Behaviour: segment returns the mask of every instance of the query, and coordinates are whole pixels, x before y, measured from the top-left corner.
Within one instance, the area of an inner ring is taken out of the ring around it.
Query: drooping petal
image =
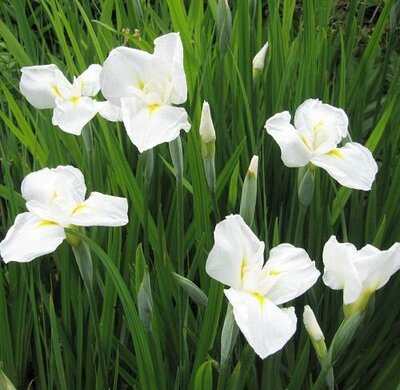
[[[109,56],[104,63],[100,78],[101,91],[105,98],[115,105],[120,106],[120,98],[132,96],[132,90],[142,90],[148,81],[149,73],[152,73],[152,61],[154,61],[151,54],[140,50],[124,47],[118,47],[110,52]]]
[[[105,119],[112,122],[117,122],[122,121],[122,112],[121,107],[118,106],[108,101],[105,101],[101,102],[95,102],[96,108],[99,114]]]
[[[297,321],[293,306],[287,309],[280,309],[269,299],[259,295],[241,291],[232,288],[224,291],[233,308],[234,317],[239,328],[254,351],[263,359],[272,354],[280,350],[288,342],[295,332]]]
[[[308,99],[299,106],[295,113],[294,122],[296,129],[307,134],[309,134],[312,139],[313,148],[314,152],[318,154],[325,153],[336,147],[339,142],[348,134],[348,118],[346,114],[343,110],[321,102],[317,99]]]
[[[325,245],[323,251],[324,274],[323,277],[324,284],[335,290],[343,289],[344,304],[349,304],[357,300],[361,293],[362,289],[362,283],[354,264],[354,260],[357,255],[357,251],[353,244],[347,243],[338,243],[335,236],[331,236]]]
[[[77,205],[72,211],[69,222],[74,225],[81,226],[122,226],[128,223],[128,217],[127,213],[128,209],[128,204],[125,198],[107,195],[93,191],[87,200]]]
[[[96,105],[91,98],[83,96],[81,97],[75,96],[68,100],[57,98],[52,120],[53,125],[58,125],[60,129],[68,133],[76,135],[80,135],[84,126],[96,115],[97,111]]]
[[[169,33],[159,37],[154,40],[155,47],[154,50],[154,54],[159,57],[162,58],[168,68],[173,88],[171,92],[170,102],[176,104],[183,104],[187,99],[187,89],[186,78],[183,65],[183,48],[181,39],[179,33]]]
[[[187,113],[184,108],[180,107],[169,106],[147,105],[139,99],[134,98],[121,99],[123,121],[127,132],[132,142],[138,149],[141,152],[145,151],[165,142],[170,142],[179,136],[181,130],[189,131],[190,127]]]
[[[206,272],[213,278],[229,286],[236,288],[245,288],[245,284],[251,283],[253,279],[247,280],[248,272],[253,270],[260,273],[263,263],[264,243],[260,241],[239,215],[230,215],[224,220],[217,224],[214,233],[214,245],[209,254],[206,264]]]
[[[335,149],[326,154],[311,157],[311,162],[315,165],[324,169],[335,179],[342,185],[346,187],[365,191],[370,190],[378,169],[377,164],[374,159],[371,152],[363,146],[357,143],[349,142],[344,147]]]
[[[260,294],[268,296],[266,297],[277,305],[287,302],[301,295],[315,284],[321,272],[316,269],[315,264],[309,257],[307,253],[304,249],[295,247],[289,244],[281,244],[270,250],[270,256],[263,269],[263,277],[261,277],[260,282],[265,281],[260,287]]]
[[[98,64],[91,64],[75,81],[75,83],[80,84],[80,89],[82,96],[95,96],[100,90],[100,75],[102,70],[102,66]]]
[[[285,112],[279,113],[268,119],[265,126],[266,130],[274,139],[278,144],[280,148],[282,161],[288,167],[301,167],[307,165],[311,157],[311,151],[301,139],[299,134],[290,123],[291,116],[286,110]]]
[[[21,92],[26,99],[35,107],[39,109],[45,109],[54,108],[56,98],[61,96],[60,91],[60,84],[64,87],[72,87],[68,80],[64,76],[57,66],[53,64],[49,65],[44,65],[24,67],[21,70],[22,74],[19,86]]]
[[[400,244],[397,243],[387,250],[381,251],[370,245],[367,246],[358,251],[354,264],[362,283],[362,290],[372,292],[377,290],[384,286],[395,272],[399,270],[400,266]]]
[[[14,224],[9,230],[5,238],[0,244],[0,254],[6,264],[11,261],[22,262],[28,262],[42,255],[51,253],[61,244],[65,237],[64,231],[62,227],[50,221],[46,221],[37,217],[28,211],[17,216]]]

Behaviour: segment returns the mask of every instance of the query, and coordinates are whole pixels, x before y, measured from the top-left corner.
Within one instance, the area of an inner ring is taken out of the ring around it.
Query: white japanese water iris
[[[384,286],[395,272],[400,269],[400,244],[396,243],[387,250],[380,251],[380,250],[371,245],[367,245],[358,251],[352,243],[339,243],[335,236],[331,236],[324,247],[323,254],[324,270],[323,281],[329,287],[336,290],[343,290],[343,298],[345,306],[345,310],[348,314],[365,309],[369,299],[374,292]]]
[[[45,168],[27,175],[22,183],[21,190],[22,195],[26,201],[26,206],[29,211],[22,213],[17,216],[14,224],[9,230],[5,238],[0,244],[0,253],[4,261],[28,262],[39,256],[53,252],[66,237],[64,228],[74,226],[122,226],[128,222],[127,209],[127,200],[124,198],[106,195],[98,192],[92,192],[85,201],[86,188],[83,175],[80,170],[71,166],[59,166],[53,169]]]
[[[206,265],[206,271],[213,278],[229,286],[224,292],[233,307],[234,317],[240,329],[253,349],[263,359],[281,349],[293,335],[296,329],[297,319],[293,307],[281,308],[279,306],[301,295],[313,285],[319,276],[319,272],[304,250],[288,244],[282,244],[270,250],[270,258],[265,264],[263,259],[264,243],[260,241],[239,215],[231,215],[217,225],[214,233],[215,243],[209,254]]]
[[[317,99],[308,99],[297,108],[294,119],[294,126],[290,123],[291,115],[287,111],[276,114],[266,121],[265,128],[278,144],[281,150],[281,157],[285,165],[289,167],[303,167],[310,163],[324,169],[342,185],[353,189],[370,190],[377,171],[377,165],[370,151],[359,143],[349,142],[339,149],[338,145],[348,134],[348,119],[346,114],[343,110],[321,102]]]
[[[91,97],[96,95],[100,89],[99,77],[102,67],[96,64],[92,65],[71,83],[66,78],[61,71],[55,64],[44,65],[24,67],[21,69],[22,75],[20,82],[20,91],[33,106],[39,109],[53,109],[52,123],[60,127],[61,130],[76,135],[80,135],[83,128],[96,114],[98,110],[96,103]]]
[[[184,103],[187,98],[187,87],[183,64],[183,48],[179,33],[171,33],[158,37],[154,42],[155,47],[153,54],[140,50],[124,47],[119,47],[111,51],[103,66],[103,70],[100,77],[101,89],[104,96],[112,105],[121,108],[120,114],[130,139],[140,152],[150,149],[159,144],[171,141],[178,137],[181,129],[189,132],[190,126],[187,113],[184,108],[173,106]],[[109,107],[105,107],[104,111],[99,113],[106,117],[110,115]]]

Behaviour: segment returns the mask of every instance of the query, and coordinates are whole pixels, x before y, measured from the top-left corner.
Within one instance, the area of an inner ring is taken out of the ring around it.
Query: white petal
[[[105,101],[101,102],[95,102],[96,108],[99,114],[104,118],[109,121],[113,122],[117,122],[122,121],[122,111],[120,107],[108,101]]]
[[[44,65],[25,67],[21,69],[22,74],[19,87],[22,94],[34,107],[40,109],[55,108],[55,99],[60,96],[59,86],[61,85],[73,87],[71,85],[56,65],[53,64],[49,65]]]
[[[56,168],[45,168],[27,175],[24,179],[21,185],[21,191],[22,195],[26,201],[36,200],[43,203],[47,203],[57,197],[68,197],[77,203],[83,201],[86,192],[86,188],[83,174],[80,170],[72,166],[59,166]]]
[[[188,116],[184,108],[171,106],[149,106],[139,99],[135,98],[121,99],[123,121],[127,132],[132,142],[138,149],[141,152],[145,151],[165,142],[170,142],[179,136],[181,128],[187,132],[190,128],[190,124],[188,121]]]
[[[100,90],[100,75],[102,70],[102,66],[97,64],[92,64],[76,79],[76,83],[80,84],[80,88],[82,96],[95,96]]]
[[[77,205],[71,214],[70,221],[71,224],[79,226],[122,226],[128,223],[128,215],[127,217],[128,205],[127,200],[124,198],[102,194],[97,192],[92,192],[88,199],[82,203]]]
[[[151,74],[151,64],[154,60],[151,54],[140,50],[124,47],[119,47],[111,51],[103,65],[103,69],[100,76],[101,91],[105,98],[114,104],[120,106],[120,98],[132,96],[132,89],[142,89],[145,80],[147,82],[149,70]]]
[[[21,187],[21,193],[23,197],[26,201],[35,200],[45,203],[49,203],[53,195],[54,189],[54,184],[55,178],[52,170],[48,168],[45,168],[38,171],[30,173],[26,176],[22,182]]]
[[[362,190],[370,190],[378,169],[377,164],[374,159],[371,152],[363,146],[357,143],[349,142],[344,147],[332,150],[330,153],[311,157],[311,163],[324,169],[343,186],[350,188]]]
[[[12,261],[23,262],[28,262],[38,257],[52,252],[61,244],[65,237],[64,231],[62,227],[49,221],[45,221],[37,217],[31,213],[27,212],[18,215],[13,226],[9,230],[5,238],[0,244],[0,253],[5,263]]]
[[[287,302],[301,295],[315,284],[320,274],[316,268],[315,263],[311,261],[307,253],[304,249],[295,247],[289,244],[281,244],[271,250],[269,259],[264,266],[263,271],[267,283],[261,287],[261,294],[265,293],[269,299],[277,305]]]
[[[233,308],[234,317],[238,326],[250,345],[259,356],[263,359],[272,354],[280,350],[290,339],[295,332],[297,321],[293,306],[287,309],[281,309],[272,303],[269,299],[246,292],[240,291],[232,288],[224,291]]]
[[[97,111],[96,105],[92,99],[88,97],[76,97],[70,100],[66,100],[61,98],[57,98],[52,120],[53,125],[58,125],[62,131],[76,135],[80,135],[84,126],[96,115]]]
[[[155,55],[163,59],[168,67],[173,87],[171,94],[171,98],[170,102],[176,104],[183,104],[187,99],[187,89],[186,78],[183,65],[183,48],[181,39],[179,33],[170,33],[159,37],[154,40],[155,47],[154,52]]]
[[[281,113],[276,114],[266,121],[265,129],[271,135],[278,144],[281,150],[281,157],[284,164],[289,167],[301,167],[307,165],[310,160],[311,152],[301,139],[299,134],[290,123],[291,115],[286,111]]]
[[[357,255],[357,249],[351,243],[338,243],[335,236],[331,236],[325,245],[323,251],[324,272],[323,279],[324,283],[329,287],[336,290],[343,289],[344,303],[347,304],[351,303],[357,300],[361,293],[362,289],[362,284],[354,264],[354,260]]]
[[[83,175],[80,170],[71,166],[59,166],[53,169],[45,168],[27,175],[23,181],[21,187],[22,196],[27,200],[27,209],[44,219],[55,221],[63,225],[66,225],[65,217],[69,217],[71,210],[78,204],[83,202],[86,192],[86,188]]]
[[[400,245],[397,243],[387,250],[381,251],[370,245],[367,246],[358,251],[356,260],[353,262],[357,270],[362,283],[363,290],[368,290],[372,292],[384,286],[390,278],[400,267]]]
[[[246,280],[248,273],[254,271],[260,273],[263,263],[264,243],[259,240],[239,215],[231,215],[217,224],[214,233],[214,245],[209,254],[206,264],[206,272],[213,278],[220,282],[235,288],[245,288],[245,283],[252,282]]]
[[[314,141],[313,142],[315,150],[319,149],[318,152],[323,153],[330,149],[323,151],[324,145],[333,145],[334,148],[348,133],[348,118],[346,114],[343,110],[321,102],[317,99],[308,99],[300,105],[296,111],[294,121],[296,129],[302,129],[313,134]]]

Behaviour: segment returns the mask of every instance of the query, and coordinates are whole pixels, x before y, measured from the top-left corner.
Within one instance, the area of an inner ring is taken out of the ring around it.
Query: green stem
[[[182,276],[184,275],[184,221],[183,198],[183,157],[182,146],[180,137],[177,138],[169,143],[170,155],[175,169],[176,183],[176,220],[177,242],[177,266],[176,264],[177,273]],[[178,294],[177,300],[178,312],[179,334],[179,367],[180,387],[184,387],[185,379],[185,373],[184,366],[186,365],[185,358],[184,337],[183,332],[184,326],[183,321],[184,317],[183,312],[183,304],[184,298],[182,289],[178,289]]]
[[[339,203],[340,203],[341,209],[340,213],[341,221],[342,233],[343,237],[343,241],[346,242],[348,241],[348,237],[346,223],[344,211],[344,205],[341,200],[337,189],[335,184],[334,180],[330,177],[331,184],[334,190],[336,198],[337,198]]]
[[[93,287],[93,266],[90,251],[87,245],[82,241],[77,245],[73,245],[72,247],[79,270],[85,286],[89,301],[89,305],[94,327],[94,331],[97,345],[98,354],[100,365],[99,378],[97,384],[98,388],[108,388],[107,383],[107,370],[101,342],[100,325],[99,317],[97,312],[96,303]]]
[[[145,258],[150,259],[149,245],[148,240],[148,232],[149,210],[149,198],[151,182],[154,166],[154,154],[153,149],[149,149],[151,150],[146,151],[142,154],[145,164],[143,176],[144,178],[144,222],[143,243]]]
[[[296,225],[295,236],[294,241],[295,245],[301,245],[303,238],[304,223],[306,211],[306,208],[300,205],[297,221]]]

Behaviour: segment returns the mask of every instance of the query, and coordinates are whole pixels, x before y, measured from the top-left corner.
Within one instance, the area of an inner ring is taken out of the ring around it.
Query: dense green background
[[[282,351],[264,361],[258,360],[241,335],[224,365],[220,362],[221,349],[228,341],[220,336],[227,305],[220,284],[210,281],[203,266],[213,242],[214,225],[224,216],[239,211],[241,187],[252,154],[260,155],[256,216],[252,228],[268,247],[285,241],[304,247],[322,271],[321,248],[332,233],[359,246],[370,242],[384,250],[400,239],[400,108],[399,3],[395,1],[272,0],[268,1],[245,0],[229,1],[231,15],[227,14],[223,1],[211,0],[130,0],[3,0],[0,5],[0,71],[1,235],[5,234],[19,212],[24,211],[24,202],[19,194],[22,178],[33,170],[70,163],[84,171],[88,189],[128,197],[130,222],[125,228],[87,228],[95,271],[95,292],[100,321],[101,343],[97,346],[88,302],[71,249],[65,243],[53,254],[26,264],[0,264],[0,361],[4,371],[17,388],[58,389],[102,388],[105,379],[111,388],[212,388],[246,388],[289,389],[310,388],[320,369],[301,321],[303,303],[313,306],[329,344],[342,318],[341,293],[328,290],[320,281],[296,305],[299,320],[297,333]],[[51,125],[51,110],[37,111],[19,94],[18,85],[21,66],[56,63],[70,79],[94,63],[102,63],[111,49],[122,44],[151,51],[153,38],[170,31],[179,31],[183,40],[189,96],[186,105],[193,129],[182,137],[184,160],[184,194],[181,202],[167,145],[158,146],[154,152],[154,172],[149,191],[145,190],[144,159],[129,141],[122,124],[113,124],[97,117],[85,132],[90,151],[83,138],[67,134]],[[281,161],[278,147],[263,129],[266,118],[284,109],[293,112],[304,99],[312,97],[343,108],[349,114],[351,139],[366,145],[380,164],[373,190],[368,193],[342,188],[322,171],[317,172],[314,199],[303,222],[297,198],[296,170],[286,168]],[[400,381],[400,275],[396,275],[375,297],[349,348],[339,356],[333,367],[338,388],[396,389]],[[198,130],[202,100],[209,101],[217,134],[216,157],[218,207],[214,207],[204,176]],[[184,263],[184,276],[198,285],[208,296],[207,307],[189,297],[172,274]],[[145,300],[139,299],[140,317],[138,313],[138,289],[148,269],[152,300],[152,320],[149,328],[142,311]],[[252,83],[252,58],[267,39],[270,45],[262,78]],[[179,250],[180,209],[184,214],[183,259]],[[99,350],[108,367],[106,380],[99,364]]]

